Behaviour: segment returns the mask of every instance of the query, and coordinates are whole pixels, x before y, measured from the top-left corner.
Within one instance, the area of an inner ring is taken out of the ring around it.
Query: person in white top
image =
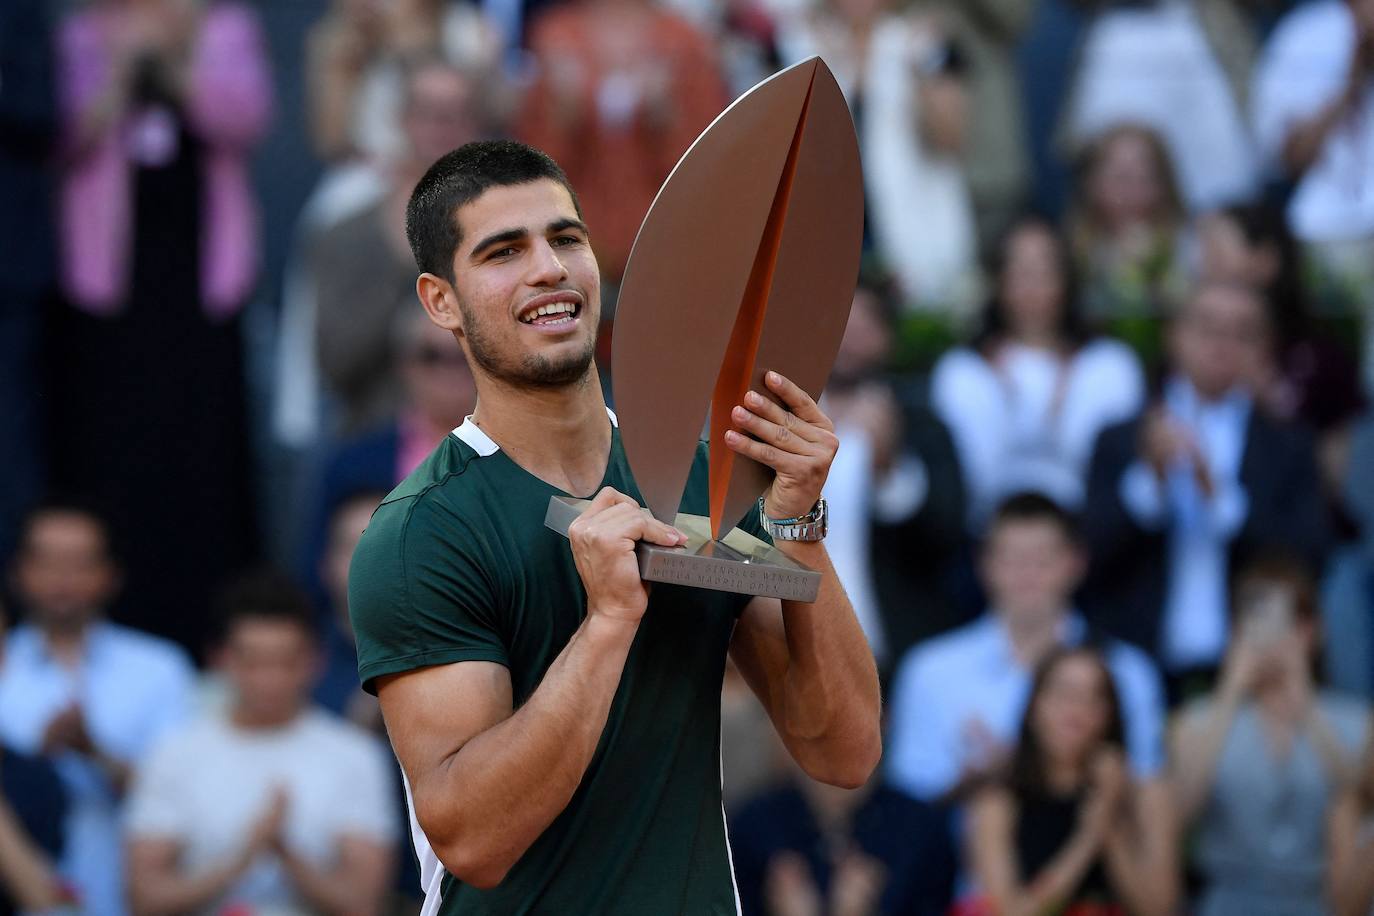
[[[970,346],[950,350],[935,366],[931,382],[931,405],[951,430],[964,472],[970,507],[970,527],[977,532],[994,506],[1007,496],[1025,490],[1041,491],[1072,510],[1082,503],[1086,466],[1099,430],[1138,411],[1146,394],[1143,373],[1135,353],[1118,341],[1090,336],[1079,321],[1066,249],[1053,229],[1041,220],[1024,219],[1013,228],[1001,250],[994,297],[988,307],[983,330]]]
[[[126,812],[131,903],[142,914],[251,912],[348,914],[358,916],[377,913],[392,874],[399,819],[394,766],[375,737],[307,702],[319,659],[311,608],[290,583],[272,574],[256,574],[238,582],[224,599],[223,665],[234,696],[226,713],[206,715],[165,739],[138,770]]]

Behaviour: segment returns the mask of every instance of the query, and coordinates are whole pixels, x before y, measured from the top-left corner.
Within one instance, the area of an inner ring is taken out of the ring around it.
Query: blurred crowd
[[[419,895],[401,782],[374,699],[360,690],[347,611],[348,561],[373,508],[472,408],[476,392],[460,347],[417,308],[402,213],[412,185],[437,156],[471,139],[512,135],[551,153],[579,191],[604,276],[603,367],[613,331],[615,287],[653,194],[693,139],[737,94],[781,68],[819,53],[840,80],[860,138],[867,198],[864,263],[837,363],[822,401],[843,443],[828,480],[829,550],[879,662],[885,685],[886,754],[878,776],[857,792],[819,786],[786,764],[761,709],[732,670],[722,693],[723,787],[742,911],[750,915],[1137,913],[1266,916],[1374,913],[1374,300],[1374,1],[1333,0],[8,0],[0,5],[0,563],[6,571],[0,680],[0,913],[417,913]]]

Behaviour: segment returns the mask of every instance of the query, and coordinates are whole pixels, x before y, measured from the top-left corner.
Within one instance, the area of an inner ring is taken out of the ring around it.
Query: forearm
[[[592,611],[549,669],[538,688],[513,715],[472,738],[413,787],[422,825],[449,871],[475,886],[494,886],[567,805],[582,778],[604,728],[637,625],[602,617]]]
[[[1174,756],[1174,781],[1177,792],[1177,812],[1182,824],[1188,825],[1202,809],[1213,787],[1218,762],[1239,703],[1238,698],[1222,695],[1204,720],[1187,728],[1179,737]]]
[[[1067,901],[1088,871],[1101,848],[1100,843],[1086,831],[1078,830],[1066,845],[1034,878],[1030,883],[1016,890],[1005,903],[1001,911],[1008,916],[1036,916],[1053,911]]]
[[[61,896],[60,886],[49,864],[41,852],[29,841],[7,804],[0,802],[0,886],[22,909],[43,910],[58,906]]]
[[[821,586],[815,603],[782,601],[788,665],[780,684],[779,707],[784,738],[796,759],[811,773],[857,770],[871,771],[881,753],[879,684],[872,652],[823,546],[815,543],[779,542],[778,548],[792,558],[823,574]]]
[[[1322,108],[1315,116],[1294,126],[1285,137],[1281,153],[1284,166],[1292,176],[1299,176],[1316,160],[1328,136],[1337,125],[1346,109],[1345,95],[1342,95]]]
[[[374,916],[379,912],[385,884],[377,880],[378,876],[385,877],[385,873],[374,869],[348,867],[347,863],[329,870],[317,868],[289,850],[281,853],[281,860],[295,887],[314,911],[331,916]]]
[[[1128,911],[1139,916],[1165,916],[1173,911],[1177,893],[1177,881],[1172,861],[1166,861],[1146,844],[1138,842],[1123,829],[1118,827],[1107,837],[1104,848],[1106,869],[1112,886],[1121,899]]]
[[[1345,861],[1336,878],[1333,896],[1333,909],[1337,916],[1366,916],[1374,907],[1374,869],[1367,864],[1374,861],[1374,838],[1359,845]]]
[[[194,876],[183,876],[173,864],[156,869],[133,867],[130,873],[130,905],[136,916],[169,916],[202,910],[226,893],[247,867],[247,858],[241,854],[235,860]]]

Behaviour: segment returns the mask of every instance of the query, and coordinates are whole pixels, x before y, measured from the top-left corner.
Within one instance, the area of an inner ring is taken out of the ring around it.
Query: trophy
[[[831,71],[815,56],[760,82],[721,113],[683,155],[658,193],[636,237],[617,302],[612,358],[612,393],[625,455],[650,513],[686,534],[688,544],[670,548],[640,542],[637,551],[644,580],[813,602],[822,576],[736,526],[771,481],[772,470],[727,448],[723,440],[733,406],[751,389],[777,400],[762,382],[767,369],[779,372],[817,398],[833,364],[846,323],[858,271],[863,223],[863,188],[857,140],[848,107]],[[709,414],[709,518],[676,512]],[[563,534],[589,501],[553,496],[545,525]]]

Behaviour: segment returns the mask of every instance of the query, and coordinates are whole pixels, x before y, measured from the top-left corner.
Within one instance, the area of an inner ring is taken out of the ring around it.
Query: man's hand
[[[260,852],[271,851],[281,855],[285,853],[283,833],[286,812],[289,805],[289,797],[285,787],[278,785],[272,789],[266,806],[254,822],[243,851],[243,859],[249,864]]]
[[[647,607],[648,587],[641,579],[635,552],[635,542],[642,540],[668,547],[686,544],[686,537],[674,528],[656,520],[631,498],[608,487],[599,492],[590,505],[570,527],[568,533],[576,566],[587,592],[588,615],[599,614],[622,621],[637,623]]]
[[[766,385],[786,404],[787,410],[754,391],[746,393],[743,404],[733,408],[732,417],[740,431],[727,431],[724,443],[733,450],[773,469],[777,473],[765,496],[765,511],[770,518],[794,518],[810,512],[818,500],[839,445],[832,422],[805,391],[778,373],[770,371],[765,376]]]
[[[47,755],[68,750],[90,757],[96,756],[99,752],[86,726],[83,713],[79,705],[73,702],[50,720],[46,728],[42,742],[43,753]]]

